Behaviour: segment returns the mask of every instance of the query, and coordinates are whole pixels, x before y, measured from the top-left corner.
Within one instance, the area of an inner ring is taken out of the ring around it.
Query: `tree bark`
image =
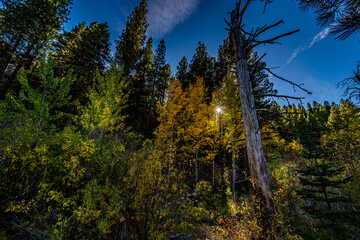
[[[29,68],[31,65],[35,57],[30,58],[31,54],[38,42],[36,40],[35,42],[31,44],[24,55],[25,62],[19,62],[14,70],[10,76],[5,83],[3,87],[0,91],[0,99],[4,99],[7,91],[16,78],[18,73],[19,72],[21,68],[25,66],[25,69]],[[42,46],[39,48],[38,48],[34,54],[34,56],[36,56],[40,50]]]
[[[245,131],[246,145],[250,171],[251,176],[254,186],[256,192],[261,192],[269,209],[272,209],[272,202],[269,196],[270,190],[270,178],[266,162],[257,115],[250,77],[246,56],[246,52],[240,26],[236,11],[233,11],[231,15],[232,33],[232,39],[236,63],[236,72],[239,88],[240,97],[242,110],[242,114]]]
[[[198,180],[198,149],[196,149],[196,153],[194,154],[196,154],[195,159],[195,193],[196,191]]]
[[[216,157],[215,152],[215,143],[214,146],[213,154],[214,154],[212,161],[212,185],[214,189],[215,186],[215,155]]]
[[[236,190],[235,185],[236,187],[235,183],[236,179],[236,173],[235,156],[235,145],[233,135],[232,136],[232,165],[233,169],[232,184],[232,190],[233,200],[235,203],[236,199]]]
[[[111,236],[110,239],[113,240],[126,240],[127,238],[127,233],[128,227],[125,221],[121,223],[117,221],[115,225],[112,228]]]
[[[22,41],[23,37],[21,34],[16,40],[15,44],[14,45],[10,51],[7,55],[7,56],[6,60],[4,64],[1,68],[0,77],[0,82],[2,81],[4,77],[9,65],[10,65],[11,60],[12,60],[14,55],[16,51],[20,45],[21,41]]]

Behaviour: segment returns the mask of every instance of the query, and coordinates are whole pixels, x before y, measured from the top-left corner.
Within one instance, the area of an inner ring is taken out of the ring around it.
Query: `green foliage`
[[[6,230],[13,238],[25,238],[29,235],[36,235],[41,238],[55,236],[61,237],[68,223],[69,212],[75,207],[73,199],[77,188],[78,181],[82,176],[84,171],[79,164],[80,160],[86,160],[89,156],[91,143],[82,141],[81,136],[71,127],[67,128],[60,132],[54,124],[55,120],[62,118],[65,114],[58,110],[69,103],[69,92],[72,79],[70,75],[65,78],[55,78],[53,74],[54,62],[48,62],[42,61],[38,70],[33,77],[37,78],[42,86],[38,89],[32,88],[28,82],[28,76],[21,74],[19,80],[22,86],[19,96],[7,95],[7,99],[1,102],[1,146],[2,156],[0,168],[1,208],[0,213],[3,220],[1,228]]]
[[[177,80],[179,80],[182,86],[184,91],[187,89],[190,83],[190,80],[188,76],[189,72],[189,65],[187,60],[186,57],[183,57],[179,63],[177,67],[177,71],[176,76]]]
[[[144,46],[146,38],[145,34],[148,26],[146,19],[147,11],[148,13],[146,0],[142,0],[139,6],[135,8],[130,16],[128,17],[125,30],[123,30],[119,40],[116,41],[116,52],[115,57],[119,64],[123,66],[124,70],[124,74],[127,76],[133,75],[133,71],[135,70],[138,63],[142,57],[143,53],[141,48]]]
[[[58,38],[55,44],[57,68],[57,74],[60,75],[65,74],[71,69],[76,80],[72,86],[71,94],[75,99],[79,99],[85,102],[87,90],[97,81],[99,81],[98,76],[99,72],[101,73],[105,70],[105,66],[108,61],[110,50],[110,35],[109,28],[107,23],[100,23],[94,22],[87,26],[85,22],[83,22],[74,27],[71,31],[62,33]]]
[[[322,25],[330,25],[330,34],[336,35],[336,39],[344,40],[350,38],[359,32],[360,22],[358,16],[358,11],[360,4],[358,1],[350,0],[352,1],[342,0],[334,1],[334,2],[314,0],[298,0],[302,9],[306,10],[313,9],[317,16],[317,22]]]
[[[338,207],[333,206],[346,203],[351,203],[352,199],[344,196],[344,195],[341,191],[344,184],[353,181],[354,176],[344,177],[341,176],[345,168],[334,168],[328,163],[323,163],[321,164],[316,164],[313,166],[309,166],[304,170],[297,171],[303,175],[299,178],[301,184],[305,187],[296,191],[301,198],[309,202],[305,205],[301,205],[301,209],[310,217],[314,219],[321,220],[317,227],[329,229],[330,231],[336,239],[349,239],[352,235],[347,233],[347,231],[343,231],[345,223],[352,224],[356,226],[355,219],[356,212],[350,211],[345,211]],[[319,231],[320,237],[322,232]],[[337,235],[341,232],[341,236]]]
[[[127,85],[123,72],[113,63],[110,68],[106,71],[104,76],[98,76],[99,81],[93,85],[87,96],[89,100],[87,106],[81,107],[80,110],[81,113],[80,120],[81,125],[85,128],[89,138],[100,138],[105,134],[110,132],[112,133],[124,128],[124,124],[125,116],[123,115],[123,111],[126,106],[127,99],[127,95],[125,92]]]
[[[1,45],[2,49],[0,51],[4,53],[1,57],[0,66],[1,64],[0,80],[2,84],[0,96],[3,100],[6,93],[15,79],[19,70],[23,67],[28,70],[35,60],[41,56],[41,52],[46,48],[51,40],[53,40],[63,24],[67,21],[69,12],[69,5],[73,2],[70,0],[60,0],[56,1],[44,0],[19,0],[13,1],[3,0],[0,12],[0,38],[3,41]],[[10,72],[9,65],[14,64],[14,68]]]
[[[189,68],[189,72],[188,76],[190,84],[194,84],[197,80],[199,78],[203,78],[205,88],[207,89],[206,94],[206,98],[211,99],[213,93],[217,88],[218,87],[216,81],[215,83],[214,74],[214,69],[215,59],[210,57],[204,44],[200,42],[199,42],[195,53],[190,63]]]
[[[320,153],[315,152],[319,149],[321,135],[325,133],[328,129],[327,125],[328,119],[330,115],[330,109],[329,105],[325,102],[324,106],[314,101],[313,104],[308,104],[307,109],[300,105],[296,106],[294,105],[284,106],[282,109],[276,104],[272,106],[272,111],[279,114],[281,116],[272,120],[272,125],[274,126],[275,130],[279,132],[280,136],[288,142],[298,139],[300,139],[300,142],[305,148],[312,157]]]
[[[184,57],[178,65],[177,80],[172,78],[170,65],[165,62],[166,43],[162,39],[153,53],[153,39],[146,37],[148,4],[143,0],[129,17],[125,28],[116,44],[115,62],[109,64],[110,33],[107,23],[80,23],[71,30],[58,35],[50,53],[50,45],[68,16],[70,0],[51,1],[47,0],[2,0],[0,15],[0,96],[0,239],[302,239],[292,231],[297,230],[305,238],[326,238],[329,231],[320,228],[318,223],[338,229],[342,227],[350,233],[341,236],[351,239],[356,237],[357,229],[347,222],[355,221],[360,206],[359,171],[359,107],[348,101],[342,101],[339,105],[326,103],[301,106],[280,107],[263,96],[257,99],[265,150],[272,176],[272,198],[278,211],[271,216],[259,210],[260,204],[250,193],[243,127],[237,82],[232,71],[234,65],[231,43],[228,37],[219,49],[217,60],[209,55],[204,44],[200,43],[190,63]],[[254,95],[276,94],[265,72],[266,64],[253,51],[247,55]],[[302,171],[303,177],[298,179],[294,170],[310,164],[310,157],[318,157],[338,167],[332,169],[329,164],[319,164]],[[357,176],[345,178],[344,169]],[[301,182],[306,187],[295,193]],[[269,113],[283,118],[270,118]],[[18,74],[18,83],[13,82]]]
[[[169,64],[166,64],[165,58],[166,50],[165,41],[162,39],[160,42],[156,51],[156,54],[154,60],[154,93],[153,95],[156,101],[158,101],[163,102],[165,98],[165,92],[170,82],[171,72],[171,68]]]
[[[353,99],[359,103],[360,103],[360,63],[358,63],[357,68],[353,73],[353,76],[345,79],[338,83],[337,86],[342,88],[345,89],[344,96],[348,96],[348,97],[350,101]]]

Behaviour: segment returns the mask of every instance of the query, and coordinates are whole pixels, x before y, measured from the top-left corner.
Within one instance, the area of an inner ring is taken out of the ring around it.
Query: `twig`
[[[267,159],[267,162],[277,159],[281,156],[279,154],[279,156],[271,158],[272,159]]]
[[[271,74],[277,78],[293,85],[294,86],[295,86],[304,91],[308,94],[310,95],[313,93],[309,91],[300,86],[300,85],[293,82],[282,77],[281,77],[274,73],[268,68],[263,68],[266,70]]]
[[[252,48],[254,48],[259,45],[262,44],[268,44],[279,43],[274,41],[283,37],[288,36],[300,31],[299,29],[292,31],[291,31],[277,36],[270,39],[260,41],[256,41],[256,42],[253,46],[252,44]]]
[[[266,97],[273,97],[282,98],[297,99],[295,100],[305,99],[305,97],[296,97],[284,95],[270,94],[261,94],[259,95],[254,95],[254,97],[259,97],[257,98]]]

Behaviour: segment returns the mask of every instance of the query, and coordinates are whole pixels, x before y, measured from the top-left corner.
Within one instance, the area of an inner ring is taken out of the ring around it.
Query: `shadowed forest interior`
[[[0,0],[0,239],[170,239],[174,240],[187,239],[331,239],[358,240],[360,235],[360,66],[347,79],[339,79],[338,87],[345,93],[342,101],[309,102],[305,98],[277,91],[269,76],[277,78],[287,84],[289,89],[312,94],[305,85],[284,78],[266,63],[263,55],[257,52],[258,45],[275,45],[284,38],[296,38],[297,30],[282,32],[275,29],[284,21],[266,23],[256,28],[247,28],[248,23],[244,13],[253,6],[254,0],[240,0],[225,18],[228,34],[218,48],[217,56],[210,56],[204,43],[199,42],[191,60],[183,57],[174,70],[166,60],[166,44],[163,39],[156,46],[152,37],[147,34],[149,24],[147,20],[148,2],[143,0],[133,9],[118,39],[111,44],[109,25],[105,22],[79,23],[70,30],[64,30],[64,25],[69,19],[72,0]],[[360,22],[360,2],[348,0],[329,1],[309,0],[296,0],[303,11],[314,11],[319,25],[328,26],[329,34],[343,44],[346,39],[359,36]],[[262,4],[260,15],[273,0],[259,0]]]

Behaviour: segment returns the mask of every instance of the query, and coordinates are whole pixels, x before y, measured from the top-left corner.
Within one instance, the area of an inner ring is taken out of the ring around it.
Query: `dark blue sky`
[[[279,67],[273,71],[288,79],[298,83],[304,83],[306,88],[313,92],[312,96],[307,96],[300,91],[294,92],[292,87],[272,77],[271,79],[281,94],[301,96],[306,96],[306,102],[315,100],[321,102],[326,100],[338,102],[342,96],[342,90],[335,87],[336,83],[350,76],[355,68],[359,57],[360,43],[357,36],[351,40],[342,41],[334,40],[332,36],[327,36],[326,27],[317,26],[312,12],[304,12],[298,9],[297,1],[287,0],[276,0],[268,6],[265,14],[263,14],[263,3],[258,2],[250,6],[244,20],[248,28],[270,24],[282,19],[286,22],[272,31],[274,35],[299,28],[300,32],[281,40],[281,45],[260,46],[256,49],[261,54],[267,51],[266,61],[269,67]],[[153,36],[156,44],[164,37],[167,48],[167,60],[171,65],[174,73],[179,62],[184,55],[191,60],[199,41],[205,44],[211,56],[216,57],[218,46],[222,44],[227,35],[224,17],[230,17],[227,13],[234,8],[237,0],[148,0],[149,8],[148,19],[150,23],[148,35]],[[107,21],[110,27],[112,42],[117,39],[124,28],[127,17],[140,0],[74,0],[73,8],[70,16],[71,20],[66,25],[66,29],[70,30],[73,26],[83,21],[90,23],[94,21],[102,22]]]

